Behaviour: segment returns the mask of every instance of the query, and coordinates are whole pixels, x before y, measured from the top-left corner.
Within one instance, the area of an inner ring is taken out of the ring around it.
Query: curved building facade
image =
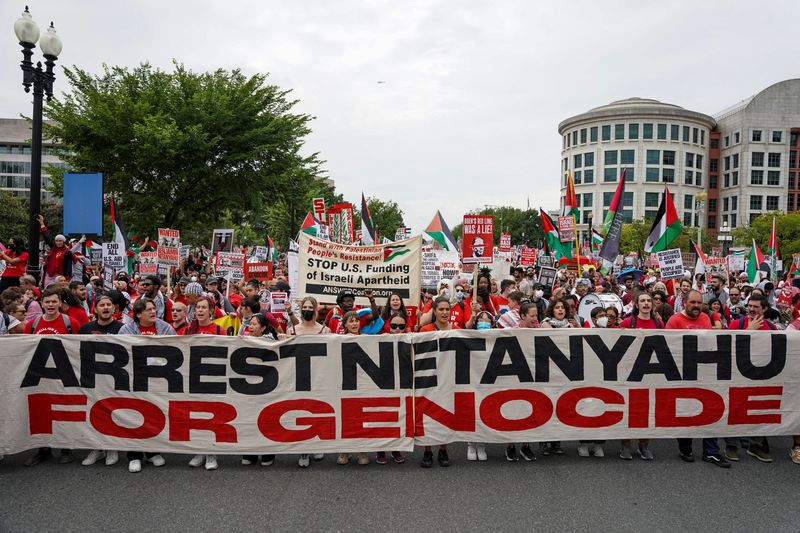
[[[562,139],[561,165],[562,209],[568,173],[573,175],[580,214],[577,230],[586,236],[591,220],[596,226],[602,223],[624,169],[627,174],[623,211],[625,221],[655,217],[665,185],[669,186],[679,218],[685,226],[695,226],[698,221],[695,196],[705,191],[708,185],[709,147],[717,122],[710,116],[651,99],[631,98],[608,104],[562,121],[558,126]]]

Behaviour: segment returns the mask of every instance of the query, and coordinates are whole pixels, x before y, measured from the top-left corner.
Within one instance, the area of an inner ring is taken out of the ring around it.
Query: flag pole
[[[574,212],[572,216],[573,220],[573,224],[576,229],[575,233],[576,255],[577,268],[578,274],[577,273],[578,280],[582,278],[580,259],[579,233],[577,229],[577,224],[575,214],[574,216]]]

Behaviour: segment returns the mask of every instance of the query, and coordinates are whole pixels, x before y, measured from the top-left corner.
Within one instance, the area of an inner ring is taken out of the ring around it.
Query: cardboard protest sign
[[[102,272],[103,286],[104,290],[108,291],[114,289],[114,284],[113,284],[115,272],[114,268],[108,266],[104,266]]]
[[[325,197],[313,197],[312,200],[312,205],[313,215],[316,220],[321,221],[326,221],[326,214]]]
[[[119,270],[127,268],[127,251],[121,248],[118,242],[105,242],[103,245],[103,264],[116,270]]]
[[[494,225],[494,215],[465,215],[463,221],[462,229],[463,233],[462,246],[462,262],[465,264],[491,264],[493,260],[493,251],[494,243],[493,239]]]
[[[500,235],[500,243],[499,248],[501,252],[507,252],[511,251],[512,247],[511,241],[511,237],[510,233],[505,232]]]
[[[270,312],[275,313],[281,313],[286,312],[287,306],[291,304],[287,302],[288,298],[288,293],[284,292],[276,292],[274,291],[270,293]]]
[[[180,261],[180,234],[179,230],[160,228],[158,230],[158,245],[157,252],[159,265],[178,267]]]
[[[139,271],[141,275],[158,274],[158,252],[141,252],[139,255]]]
[[[669,249],[657,252],[657,261],[660,271],[661,279],[665,281],[673,279],[679,279],[683,277],[684,272],[684,268],[682,260],[682,254],[680,249]]]
[[[273,277],[273,266],[272,262],[248,262],[244,264],[244,271],[243,275],[246,280],[254,279],[265,282],[270,281]]]
[[[537,258],[537,250],[534,248],[526,247],[521,248],[520,263],[523,266],[535,266]]]
[[[727,255],[728,269],[729,272],[740,272],[745,270],[745,255]]]
[[[552,256],[546,255],[542,255],[538,257],[538,262],[539,266],[544,267],[554,267],[555,263],[554,264],[554,259]]]
[[[299,257],[299,246],[297,242],[293,240],[290,240],[287,255],[287,272],[289,280],[291,295],[297,295],[298,293]]]
[[[421,280],[421,287],[427,289],[435,289],[441,279],[451,280],[459,273],[459,256],[457,251],[439,250],[422,251]]]
[[[182,260],[188,259],[188,257],[191,251],[191,246],[189,245],[183,245],[179,247],[179,261],[184,261]]]
[[[211,253],[213,254],[219,252],[232,252],[234,231],[233,229],[213,229]]]
[[[94,246],[90,249],[89,254],[90,260],[92,265],[103,265],[103,246]]]
[[[553,267],[549,267],[541,266],[539,273],[539,281],[543,286],[548,287],[552,290],[556,281],[557,277],[557,269]]]
[[[353,206],[349,202],[335,205],[328,210],[328,222],[331,241],[343,244],[350,245],[355,242],[355,233],[353,211]]]
[[[244,273],[245,263],[245,255],[242,253],[235,253],[217,252],[215,259],[215,264],[214,271],[219,276],[229,277],[231,279],[241,279]]]
[[[562,243],[575,241],[575,220],[573,216],[558,216],[558,228],[560,239]]]
[[[706,282],[709,283],[712,277],[717,274],[721,274],[727,283],[728,277],[727,262],[726,258],[707,256],[705,264]]]
[[[258,260],[263,262],[267,260],[268,251],[268,247],[264,246],[254,246],[254,255]]]
[[[344,288],[352,290],[356,296],[356,305],[369,305],[369,301],[364,295],[364,289],[370,289],[379,301],[390,296],[396,290],[408,305],[419,306],[421,254],[422,236],[418,235],[410,239],[385,245],[363,246],[348,246],[321,240],[301,232],[299,241],[300,253],[297,297],[312,296],[325,303],[335,302],[337,293]]]

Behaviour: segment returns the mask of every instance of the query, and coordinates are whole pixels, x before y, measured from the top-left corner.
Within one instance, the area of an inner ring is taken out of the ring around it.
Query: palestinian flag
[[[758,282],[760,277],[759,274],[761,267],[765,262],[765,257],[758,247],[754,239],[752,241],[752,248],[746,270],[748,277],[748,281],[752,284]]]
[[[266,236],[267,256],[267,261],[271,262],[275,260],[277,255],[277,251],[274,245],[273,241],[269,235]]]
[[[119,248],[127,251],[129,247],[129,242],[125,228],[120,214],[116,212],[113,196],[110,196],[110,208],[112,223],[114,227],[114,236],[113,241],[119,245]]]
[[[773,282],[777,281],[777,263],[779,251],[777,242],[776,219],[777,218],[773,217],[772,229],[767,253],[770,257],[770,263],[769,261],[771,278]]]
[[[593,228],[591,238],[591,248],[592,252],[599,251],[602,245],[604,239],[600,231]]]
[[[430,237],[441,244],[444,249],[451,251],[458,251],[457,242],[439,211],[438,210],[433,219],[425,231]]]
[[[645,242],[645,252],[654,253],[667,249],[674,239],[681,234],[682,228],[668,188],[669,187],[665,187],[661,203],[649,235]]]
[[[410,252],[410,249],[406,245],[402,244],[398,244],[396,245],[389,245],[385,246],[384,251],[384,262],[388,262],[400,256]]]
[[[694,270],[695,275],[706,272],[705,266],[707,262],[707,257],[700,247],[699,248],[694,241],[690,239],[690,244],[696,255],[696,262]]]
[[[627,169],[623,169],[622,175],[616,191],[605,217],[603,225],[604,227],[604,236],[608,236],[610,230],[616,215],[617,211],[621,212],[623,207],[624,188],[626,180],[626,173]]]
[[[570,172],[568,176],[566,192],[563,211],[563,216],[573,216],[577,221],[579,218],[579,213],[573,179]]]
[[[376,233],[369,209],[365,199],[364,193],[362,192],[361,208],[362,234],[361,240],[363,245],[373,245],[377,243]]]
[[[604,265],[607,263],[613,264],[619,254],[623,216],[624,193],[626,180],[626,169],[623,169],[622,175],[610,205],[604,221],[605,237],[598,255],[605,260]]]
[[[560,235],[556,226],[552,219],[541,207],[540,211],[545,239],[545,247],[548,252],[555,252],[557,262],[562,256],[568,259],[572,259],[572,242],[561,243],[560,239]]]
[[[304,219],[301,225],[301,231],[315,237],[317,236],[320,223],[312,215],[309,211]]]

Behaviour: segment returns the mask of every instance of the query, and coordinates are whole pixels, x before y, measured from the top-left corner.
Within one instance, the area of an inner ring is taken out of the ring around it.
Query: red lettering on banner
[[[425,435],[423,417],[428,416],[451,430],[471,432],[475,431],[475,411],[474,392],[455,392],[453,396],[454,400],[454,411],[451,412],[430,400],[423,397],[416,397],[415,402],[415,434],[420,437]]]
[[[649,422],[650,398],[650,393],[649,389],[630,389],[628,392],[628,401],[629,405],[628,412],[628,428],[649,428]]]
[[[237,437],[236,430],[230,423],[237,417],[235,406],[221,402],[195,401],[170,401],[168,414],[170,422],[169,429],[169,441],[190,441],[191,430],[201,430],[214,432],[216,442],[237,443]],[[211,413],[211,418],[192,418],[192,413]]]
[[[162,410],[157,406],[149,401],[132,398],[107,398],[97,402],[92,406],[89,417],[90,423],[98,432],[108,436],[132,439],[148,439],[159,435],[163,430],[166,424],[166,418]],[[138,412],[143,418],[142,425],[132,428],[121,426],[114,421],[113,412],[117,410],[128,410]]]
[[[297,417],[294,422],[299,426],[309,426],[303,429],[288,429],[281,422],[282,416],[291,411],[303,411],[318,415],[331,415],[335,414],[333,407],[327,403],[319,400],[307,399],[303,400],[287,400],[274,403],[264,408],[259,415],[257,423],[260,431],[267,438],[276,442],[298,442],[318,438],[322,440],[334,440],[336,436],[336,416],[312,417]]]
[[[623,418],[623,411],[608,411],[603,414],[595,416],[586,416],[577,412],[577,404],[584,399],[596,399],[611,405],[625,405],[625,400],[623,395],[616,391],[600,387],[583,387],[567,391],[561,395],[556,404],[556,411],[558,419],[565,424],[573,427],[584,428],[593,428],[610,427],[620,422]]]
[[[538,391],[523,389],[514,389],[512,390],[498,391],[488,396],[481,402],[480,411],[480,419],[486,426],[499,431],[518,431],[532,429],[542,426],[549,421],[553,413],[553,404],[546,395]],[[523,401],[529,403],[532,411],[530,415],[521,419],[508,419],[501,412],[502,406],[511,401]]]
[[[28,394],[29,429],[31,434],[53,434],[53,421],[86,422],[86,411],[75,411],[53,410],[54,405],[78,405],[85,406],[88,400],[86,395],[78,394]]]
[[[405,421],[406,419],[405,435],[403,436],[413,438],[415,429],[414,425],[415,425],[414,417],[410,414],[414,412],[414,396],[405,396],[405,410],[406,414]]]
[[[754,400],[752,396],[782,396],[783,386],[770,386],[768,387],[731,387],[729,394],[729,407],[728,424],[732,425],[751,424],[781,424],[781,398]],[[751,410],[772,410],[777,412],[772,413],[750,414]]]
[[[718,394],[711,390],[692,387],[685,388],[655,389],[655,427],[698,427],[713,424],[719,421],[722,417],[725,407],[724,399]],[[685,416],[679,416],[677,412],[677,399],[687,399],[696,400],[701,403],[701,412],[695,415]]]
[[[365,411],[364,408],[379,407],[400,407],[401,402],[399,397],[378,397],[374,398],[342,398],[341,403],[341,417],[342,421],[341,438],[399,438],[401,434],[399,427],[365,427],[364,423],[372,423],[399,422],[399,412],[385,410],[377,411]]]

